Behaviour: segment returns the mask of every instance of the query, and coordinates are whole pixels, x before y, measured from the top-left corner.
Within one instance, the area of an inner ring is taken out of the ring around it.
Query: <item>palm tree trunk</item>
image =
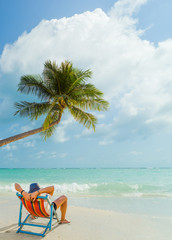
[[[0,147],[1,147],[12,142],[19,140],[32,135],[42,132],[44,130],[43,127],[41,127],[36,129],[28,131],[27,132],[16,135],[2,140],[0,140]],[[61,120],[62,114],[59,114],[59,116],[58,120],[54,122],[49,125],[49,128],[55,125],[59,124],[60,120]]]

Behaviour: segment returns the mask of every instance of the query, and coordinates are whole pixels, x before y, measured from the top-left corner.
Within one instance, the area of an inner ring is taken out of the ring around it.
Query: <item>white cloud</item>
[[[12,162],[13,163],[17,163],[20,161],[15,157],[14,156],[12,152],[9,153],[5,156],[3,157],[6,159],[6,163]]]
[[[9,144],[1,148],[4,150],[11,151],[12,150],[16,150],[17,148],[17,146],[16,145],[12,143],[13,144]]]
[[[48,154],[48,155],[50,159],[55,158],[57,158],[57,153],[56,152],[52,152]]]
[[[60,126],[58,128],[57,126],[56,132],[54,136],[55,141],[57,142],[61,142],[61,143],[65,142],[69,140],[69,137],[66,136],[65,128]]]
[[[67,129],[71,127],[71,126],[74,122],[73,118],[71,117],[68,118],[68,119],[61,121],[59,125],[57,127],[54,135],[53,138],[55,142],[59,142],[62,143],[67,141],[71,138],[68,136],[67,137],[67,132],[66,134]]]
[[[102,140],[104,141],[100,141],[99,144],[102,145],[108,145],[113,143],[113,141],[111,140]]]
[[[1,109],[0,114],[1,121],[2,119],[3,121],[5,117],[6,118],[9,114],[10,110],[12,110],[13,105],[12,100],[10,96],[4,96],[6,95],[2,92],[4,91],[0,91],[0,111]]]
[[[96,128],[96,133],[90,130],[86,129],[83,130],[80,134],[76,134],[75,137],[76,138],[84,137],[85,138],[91,139],[95,138],[99,140],[99,144],[102,145],[108,145],[113,143],[115,138],[117,135],[117,129],[114,123],[107,124],[101,123],[102,124],[98,124]]]
[[[27,126],[22,126],[21,128],[21,132],[26,132],[32,130],[31,126],[29,125],[25,125]]]
[[[59,153],[58,156],[60,158],[65,158],[67,155],[67,153]]]
[[[28,141],[26,142],[25,143],[24,141],[23,146],[28,147],[34,147],[35,145],[35,141]]]
[[[133,14],[134,13],[139,10],[140,7],[148,1],[146,0],[120,0],[116,2],[110,12],[111,15],[114,15],[119,18],[119,17],[130,16],[130,18]]]
[[[16,132],[16,128],[20,127],[19,126],[19,124],[15,124],[17,123],[13,124],[12,125],[9,129],[8,131],[11,132]]]
[[[135,150],[134,150],[130,152],[129,151],[129,155],[137,156],[142,154],[143,153]]]
[[[39,159],[52,159],[65,158],[67,155],[67,153],[58,153],[54,151],[50,152],[41,151],[39,152],[35,154],[34,153],[34,158]]]
[[[98,119],[105,119],[106,115],[106,114],[98,112],[92,112],[93,115]]]
[[[33,156],[37,159],[39,159],[45,156],[43,155],[46,155],[46,152],[45,151],[41,151],[37,153]]]
[[[59,64],[63,59],[68,59],[73,61],[75,66],[81,67],[84,69],[91,68],[93,71],[93,83],[99,88],[105,92],[105,97],[111,102],[111,118],[116,117],[116,121],[112,120],[110,124],[104,124],[104,129],[108,128],[107,132],[97,126],[97,136],[101,135],[104,140],[100,140],[100,144],[111,143],[116,136],[131,136],[134,134],[146,134],[142,132],[149,131],[154,123],[161,123],[161,127],[168,125],[171,127],[172,111],[171,112],[172,100],[172,70],[171,66],[172,58],[172,39],[160,42],[156,48],[153,43],[141,39],[140,35],[143,31],[135,28],[137,20],[132,16],[147,0],[119,0],[114,6],[108,14],[99,9],[92,12],[88,12],[78,15],[77,14],[69,18],[55,19],[49,21],[44,20],[29,33],[25,33],[19,37],[15,43],[10,45],[6,45],[0,59],[0,67],[3,73],[14,72],[19,74],[36,73],[41,73],[44,61],[48,59],[56,60]],[[71,128],[72,122],[63,122],[57,128],[54,140],[58,142],[64,142],[70,139],[66,132],[67,128]]]
[[[25,132],[32,130],[33,130],[33,129],[35,126],[35,122],[36,121],[32,122],[28,125],[22,126],[21,125],[20,130],[22,133]]]

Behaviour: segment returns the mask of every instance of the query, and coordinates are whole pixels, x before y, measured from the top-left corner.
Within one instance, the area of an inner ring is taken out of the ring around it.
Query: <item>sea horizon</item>
[[[172,169],[172,167],[65,167],[67,168],[62,167],[58,168],[46,167],[45,168],[43,167],[39,168],[41,167],[37,168],[23,167],[19,168],[21,167],[15,167],[11,168],[7,167],[0,167],[0,169]]]

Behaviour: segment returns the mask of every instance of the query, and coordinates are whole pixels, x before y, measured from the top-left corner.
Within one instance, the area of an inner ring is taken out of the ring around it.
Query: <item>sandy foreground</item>
[[[166,217],[154,217],[141,215],[122,213],[117,213],[113,211],[109,211],[79,207],[68,206],[67,219],[71,220],[71,224],[59,225],[56,224],[51,232],[48,232],[44,239],[50,240],[68,240],[66,239],[75,240],[97,240],[95,239],[104,240],[108,239],[115,240],[172,240],[172,218]],[[35,239],[41,239],[42,237],[35,236],[24,234],[19,233],[19,234],[16,233],[17,227],[19,208],[19,202],[16,198],[11,202],[8,197],[4,197],[0,196],[0,239],[14,240]],[[24,217],[26,216],[26,213],[23,213]],[[29,230],[35,230],[33,227]],[[59,217],[60,215],[59,211],[58,213]]]

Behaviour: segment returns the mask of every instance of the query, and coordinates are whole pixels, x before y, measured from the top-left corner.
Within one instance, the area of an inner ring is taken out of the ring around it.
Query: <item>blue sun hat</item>
[[[28,193],[32,193],[39,190],[40,188],[38,183],[32,183],[31,185],[30,183],[30,188]]]

